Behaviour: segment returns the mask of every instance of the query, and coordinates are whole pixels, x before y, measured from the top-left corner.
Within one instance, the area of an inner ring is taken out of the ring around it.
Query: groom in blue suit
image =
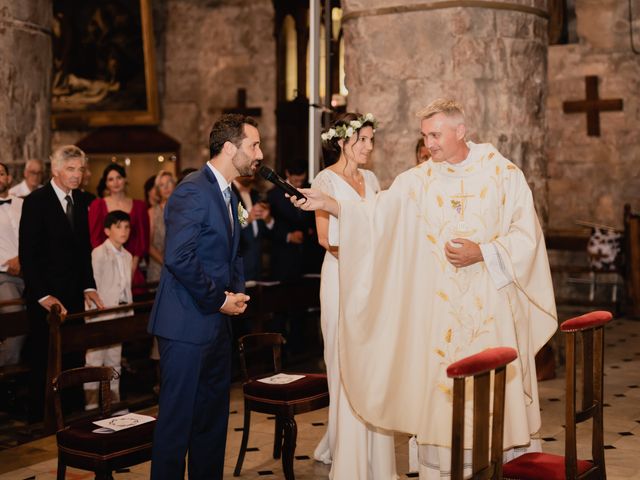
[[[241,228],[238,218],[238,199],[229,186],[235,177],[254,175],[263,157],[260,148],[260,137],[255,120],[241,115],[227,114],[214,124],[210,134],[210,160],[202,169],[187,176],[171,195],[165,208],[166,240],[164,264],[154,306],[150,315],[149,332],[158,337],[160,354],[161,382],[158,419],[154,437],[151,471],[151,479],[183,479],[187,451],[189,479],[222,479],[228,418],[231,359],[231,334],[230,317],[244,312],[249,297],[245,295],[242,259],[237,253]]]

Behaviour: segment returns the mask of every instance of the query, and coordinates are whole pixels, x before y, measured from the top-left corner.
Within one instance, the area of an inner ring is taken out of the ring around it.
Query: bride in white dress
[[[362,422],[353,412],[342,384],[339,366],[338,341],[339,300],[338,275],[339,242],[338,219],[323,211],[318,211],[315,216],[319,242],[326,250],[321,275],[320,299],[321,307],[321,325],[324,341],[324,358],[326,363],[330,397],[328,429],[314,453],[314,458],[325,463],[332,463],[330,478],[337,480],[390,480],[397,479],[393,433],[382,431]],[[358,168],[367,163],[373,150],[375,121],[371,113],[364,116],[348,112],[338,119],[329,131],[323,134],[324,146],[340,154],[337,162],[319,173],[313,183],[314,187],[340,200],[370,201],[381,188],[374,172]]]

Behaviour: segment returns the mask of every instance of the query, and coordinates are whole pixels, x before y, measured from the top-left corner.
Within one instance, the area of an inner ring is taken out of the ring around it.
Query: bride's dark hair
[[[323,163],[325,168],[337,162],[340,157],[342,150],[338,142],[343,137],[335,136],[333,138],[322,141]],[[323,132],[324,133],[328,132],[331,128],[335,129],[339,127],[349,127],[351,121],[363,120],[363,115],[356,112],[348,112],[341,115],[332,123],[330,127]],[[355,131],[356,139],[359,139],[359,131],[363,128],[369,126],[373,128],[375,127],[374,122],[366,120],[362,124],[362,126]],[[347,139],[344,139],[346,144]]]

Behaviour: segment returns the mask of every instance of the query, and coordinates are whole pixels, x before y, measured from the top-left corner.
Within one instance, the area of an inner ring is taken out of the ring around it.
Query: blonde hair
[[[154,187],[159,194],[159,192],[160,182],[162,178],[162,177],[166,176],[170,177],[175,187],[176,183],[176,180],[172,172],[171,172],[167,170],[161,169],[157,174],[155,178],[154,185]]]
[[[430,104],[421,110],[416,115],[422,120],[431,118],[437,114],[442,113],[448,117],[458,119],[460,123],[464,124],[464,119],[465,117],[463,108],[459,103],[452,99],[438,98],[430,103]]]
[[[86,164],[86,155],[81,149],[74,145],[66,145],[57,148],[50,157],[52,170],[58,170],[62,168],[63,164],[72,159],[78,158],[82,161],[82,165],[85,166]]]

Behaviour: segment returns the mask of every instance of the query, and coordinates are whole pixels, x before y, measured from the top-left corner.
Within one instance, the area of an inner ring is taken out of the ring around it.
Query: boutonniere
[[[239,201],[238,206],[238,219],[241,226],[246,226],[248,222],[249,213],[248,212]]]

